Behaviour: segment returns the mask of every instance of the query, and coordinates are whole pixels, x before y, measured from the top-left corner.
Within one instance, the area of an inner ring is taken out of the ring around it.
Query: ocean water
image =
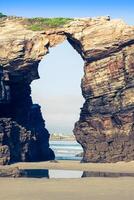
[[[54,151],[56,158],[56,160],[81,160],[82,158],[83,157],[79,157],[75,155],[82,153],[80,152],[83,152],[83,150],[80,144],[79,144],[75,141],[63,141],[59,140],[61,141],[50,141],[50,148]]]

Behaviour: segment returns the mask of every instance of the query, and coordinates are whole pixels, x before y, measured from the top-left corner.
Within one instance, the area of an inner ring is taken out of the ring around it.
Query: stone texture
[[[19,81],[18,77],[13,77],[9,75],[5,83],[5,70],[1,74],[1,92],[0,115],[0,164],[4,165],[16,162],[25,161],[25,162],[38,161],[53,160],[55,156],[53,152],[49,147],[49,142],[48,144],[49,137],[49,133],[45,128],[45,124],[41,114],[40,107],[39,105],[33,103],[31,97],[30,98],[31,90],[29,84],[24,81]]]
[[[32,81],[39,78],[38,73],[38,65],[42,58],[49,52],[49,48],[54,46],[60,43],[66,39],[82,57],[85,63],[84,68],[84,76],[81,83],[82,93],[85,99],[85,102],[81,110],[80,119],[75,125],[74,132],[76,139],[82,146],[84,151],[83,162],[115,162],[123,160],[127,161],[134,159],[134,109],[134,27],[126,24],[121,20],[112,20],[108,17],[101,17],[99,18],[90,18],[76,19],[66,25],[62,28],[50,29],[38,32],[28,31],[20,19],[11,19],[1,20],[0,27],[0,62],[1,68],[0,101],[0,118],[9,118],[21,126],[28,131],[27,136],[31,130],[31,138],[40,141],[37,145],[37,152],[42,152],[39,159],[54,157],[49,150],[49,145],[48,143],[49,135],[46,129],[38,106],[33,104],[30,95],[30,85]],[[1,143],[4,148],[1,158],[3,159],[7,151],[7,158],[1,162],[9,163],[11,150],[9,145]]]
[[[4,167],[6,166],[2,167],[1,165],[0,170],[0,178],[4,177],[17,178],[21,177],[25,177],[25,172],[21,170],[17,167],[10,167],[8,166]]]

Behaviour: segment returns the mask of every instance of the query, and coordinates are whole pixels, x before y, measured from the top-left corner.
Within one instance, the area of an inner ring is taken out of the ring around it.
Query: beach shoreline
[[[57,161],[49,161],[45,162],[29,163],[16,163],[11,165],[11,167],[17,167],[20,169],[51,169],[68,170],[77,170],[88,171],[92,171],[97,172],[95,171],[106,172],[116,172],[129,173],[134,173],[134,161],[129,162],[125,162],[109,163],[82,163],[79,161],[60,160],[59,160]]]
[[[8,200],[64,200],[89,200],[87,199],[96,200],[113,200],[113,198],[116,200],[127,200],[134,199],[134,192],[133,188],[134,182],[134,177],[124,177],[113,178],[109,177],[100,177],[78,178],[49,178],[51,179],[45,178],[0,178],[0,185],[1,183],[0,191],[0,195],[1,199]],[[17,163],[7,167],[17,168],[22,169],[43,169],[66,170],[76,170],[100,172],[110,172],[114,173],[118,172],[127,173],[134,173],[134,161],[130,162],[106,163],[81,163],[78,161],[59,161],[57,162],[51,161],[47,162],[31,163]]]

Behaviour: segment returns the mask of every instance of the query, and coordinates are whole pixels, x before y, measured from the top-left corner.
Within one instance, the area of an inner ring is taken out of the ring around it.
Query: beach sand
[[[18,163],[11,165],[14,167],[18,167],[21,169],[55,169],[72,170],[92,171],[112,172],[125,172],[123,173],[127,172],[134,173],[134,161],[129,162],[125,162],[109,163],[80,163],[80,161],[73,161],[65,160],[63,161],[61,160],[56,162],[51,161],[47,162],[29,163]]]
[[[49,179],[41,178],[43,179],[35,178],[0,178],[0,200],[134,200],[134,177],[103,178],[105,177],[88,177],[90,178],[64,179]],[[57,163],[52,162],[30,163],[18,163],[11,166],[17,166],[22,169],[64,169],[77,170],[103,172],[111,172],[134,173],[134,162],[127,162],[129,163],[121,162],[113,164],[106,164],[80,163],[77,161],[60,161]]]

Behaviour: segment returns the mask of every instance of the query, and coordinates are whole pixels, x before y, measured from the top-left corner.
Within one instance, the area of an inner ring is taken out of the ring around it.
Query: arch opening
[[[83,76],[83,71],[84,61],[75,49],[71,46],[66,39],[62,44],[58,45],[55,47],[51,48],[49,54],[43,58],[39,65],[39,70],[38,68],[40,79],[33,81],[31,85],[33,102],[38,103],[41,107],[42,114],[45,121],[46,128],[48,129],[51,135],[50,140],[50,146],[54,151],[57,159],[80,159],[80,157],[74,157],[82,152],[82,147],[76,142],[72,131],[74,127],[75,122],[78,121],[80,113],[80,107],[82,107],[84,100],[81,93],[81,86],[80,88],[81,79]]]

